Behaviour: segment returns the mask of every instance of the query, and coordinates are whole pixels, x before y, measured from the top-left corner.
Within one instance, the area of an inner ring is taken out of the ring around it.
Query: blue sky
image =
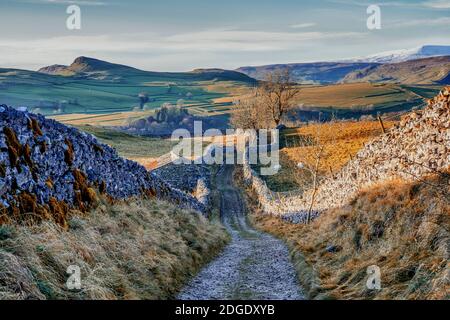
[[[216,67],[232,69],[246,65],[333,60],[364,56],[385,51],[414,48],[425,44],[450,44],[450,0],[388,0],[384,1],[332,0],[315,1],[291,0],[220,0],[167,0],[161,1],[145,0],[0,0],[0,67],[13,67],[27,69],[34,69],[51,64],[70,64],[75,57],[84,55],[130,65],[147,70],[164,71],[184,71],[200,68]],[[67,30],[66,25],[66,7],[76,3],[81,9],[81,30]],[[380,5],[382,30],[368,30],[366,26],[367,15],[366,10],[371,3]]]

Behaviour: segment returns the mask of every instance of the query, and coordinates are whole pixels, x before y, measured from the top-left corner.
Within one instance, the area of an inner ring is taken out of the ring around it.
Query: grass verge
[[[180,288],[208,262],[219,253],[228,241],[229,237],[223,227],[217,222],[212,222],[194,212],[182,210],[164,201],[142,199],[136,199],[114,204],[102,200],[99,206],[86,216],[73,211],[67,231],[52,222],[46,221],[34,226],[27,226],[16,224],[0,226],[0,299],[172,299]],[[66,272],[70,265],[80,266],[81,274],[81,290],[72,291],[67,289],[66,282],[69,276]]]
[[[282,239],[287,243],[300,280],[309,298],[314,299],[449,299],[449,271],[450,215],[450,170],[413,182],[393,181],[380,184],[368,190],[363,190],[348,206],[326,212],[309,225],[296,225],[287,223],[276,217],[263,214],[253,200],[252,191],[247,190],[247,199],[251,213],[250,218],[255,227]],[[369,290],[366,285],[368,279],[367,268],[372,265],[379,266],[381,273],[381,290]]]

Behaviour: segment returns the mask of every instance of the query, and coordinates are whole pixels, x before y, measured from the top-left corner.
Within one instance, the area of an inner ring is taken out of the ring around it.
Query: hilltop
[[[409,84],[431,84],[435,83],[444,84],[448,84],[450,51],[450,46],[421,46],[423,47],[406,50],[400,50],[372,55],[364,58],[349,59],[340,61],[328,62],[293,63],[256,66],[249,66],[241,67],[236,70],[244,73],[258,80],[263,80],[268,73],[277,70],[286,69],[290,70],[295,81],[305,84],[331,84],[345,82],[391,82]]]
[[[405,62],[379,65],[370,67],[352,72],[346,75],[342,80],[342,82],[377,82],[392,83],[415,84],[425,84],[440,83],[444,84],[448,83],[448,79],[450,74],[450,56],[444,56],[442,57],[436,57],[413,60],[409,60]]]
[[[114,80],[122,79],[127,80],[127,78],[136,76],[154,78],[165,78],[168,80],[175,80],[179,78],[189,81],[208,81],[212,80],[221,81],[238,81],[251,84],[256,81],[243,73],[235,71],[220,69],[196,69],[190,72],[162,72],[146,71],[120,64],[113,63],[106,61],[88,57],[80,56],[75,59],[70,66],[58,65],[53,65],[41,68],[38,72],[50,75],[71,76],[82,76],[95,79]],[[104,78],[98,78],[102,76]]]
[[[101,60],[88,57],[81,56],[76,58],[70,66],[58,65],[53,65],[41,68],[37,72],[53,75],[59,75],[68,76],[85,73],[98,72],[136,72],[140,70],[124,65],[116,64]]]
[[[425,45],[416,48],[390,51],[378,53],[361,58],[351,59],[351,61],[356,62],[388,63],[394,63],[403,62],[411,60],[422,59],[431,57],[446,56],[450,55],[450,46],[442,45]]]
[[[349,73],[358,70],[379,65],[376,63],[352,62],[317,62],[315,63],[302,63],[280,64],[260,66],[253,66],[241,67],[236,70],[256,79],[263,80],[268,73],[276,70],[289,69],[294,80],[301,83],[317,83],[326,84],[337,83]]]

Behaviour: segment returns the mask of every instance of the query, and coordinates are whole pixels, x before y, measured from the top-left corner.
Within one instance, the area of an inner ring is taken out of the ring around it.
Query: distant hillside
[[[111,63],[104,61],[92,58],[82,56],[77,58],[76,58],[70,66],[58,65],[54,65],[42,68],[37,71],[43,73],[54,75],[62,75],[67,76],[85,73],[106,72],[115,72],[119,71],[122,72],[131,71],[135,72],[140,70],[134,68],[118,64]]]
[[[197,69],[190,72],[157,72],[140,70],[129,66],[107,62],[102,60],[82,56],[75,59],[70,66],[58,65],[53,65],[41,68],[38,72],[51,75],[70,76],[83,76],[89,78],[104,80],[110,80],[125,79],[132,76],[152,77],[153,78],[157,77],[169,80],[180,78],[193,81],[207,81],[211,80],[224,81],[240,81],[254,84],[255,80],[240,72],[220,69]]]
[[[383,81],[385,80],[410,84],[412,83],[419,84],[442,83],[447,84],[449,81],[439,82],[447,76],[448,72],[446,74],[447,67],[440,65],[448,60],[444,56],[450,56],[450,46],[426,45],[421,47],[411,49],[390,51],[372,55],[365,57],[332,62],[295,63],[254,66],[247,66],[241,67],[236,70],[258,80],[263,80],[268,73],[278,69],[290,69],[294,80],[300,83],[310,83],[323,84],[338,83],[344,81]],[[374,70],[380,70],[384,73],[382,77],[374,76],[374,80],[364,78],[364,75]],[[391,67],[381,68],[381,66],[394,63],[408,62],[409,61],[417,61],[417,63],[399,65],[400,70]],[[442,70],[438,69],[443,66]]]
[[[416,48],[403,50],[397,50],[379,53],[362,58],[348,60],[354,62],[360,62],[383,63],[394,63],[426,58],[433,57],[450,55],[450,46],[430,45],[427,45]]]
[[[143,107],[139,95],[147,95],[148,100],[145,104],[146,109],[158,108],[165,103],[177,104],[178,100],[183,100],[186,107],[191,106],[197,108],[198,112],[208,112],[217,107],[222,110],[232,103],[214,103],[215,99],[233,96],[236,88],[240,89],[255,85],[256,80],[240,72],[218,69],[201,69],[188,72],[158,72],[144,71],[131,67],[86,57],[77,57],[70,66],[54,65],[42,68],[37,72],[33,71],[13,69],[0,69],[0,101],[14,107],[27,106],[30,110],[47,115],[73,113],[106,113],[130,111],[137,107]]]
[[[214,69],[195,69],[189,73],[200,75],[204,78],[210,80],[216,80],[214,79],[221,80],[238,81],[250,83],[256,83],[255,79],[241,72],[221,69],[212,68]]]
[[[251,77],[262,81],[268,73],[281,69],[289,69],[291,72],[295,81],[302,83],[314,83],[327,84],[339,82],[341,80],[348,74],[354,71],[367,68],[378,66],[378,63],[340,62],[319,62],[315,63],[304,63],[282,64],[259,66],[251,66],[238,68],[237,71],[244,73]]]
[[[390,82],[408,84],[431,84],[436,83],[447,84],[449,83],[450,65],[450,56],[445,56],[443,57],[435,57],[408,61],[404,62],[372,66],[359,70],[354,71],[346,75],[342,82]]]

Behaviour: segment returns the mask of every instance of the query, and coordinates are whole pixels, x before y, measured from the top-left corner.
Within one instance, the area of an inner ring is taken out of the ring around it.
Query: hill
[[[236,88],[239,89],[254,86],[255,80],[239,72],[218,69],[200,70],[178,73],[145,71],[130,67],[86,57],[79,57],[69,66],[55,65],[43,68],[38,72],[14,69],[0,69],[0,101],[14,107],[27,106],[32,110],[46,115],[76,113],[100,114],[131,111],[136,107],[144,107],[149,110],[159,107],[166,102],[176,104],[180,100],[184,101],[185,106],[194,108],[199,113],[213,112],[216,108],[222,114],[231,103],[213,102],[217,99],[233,96]],[[142,93],[149,98],[143,106],[139,97]],[[217,92],[212,88],[221,88]]]
[[[43,73],[54,75],[61,75],[66,76],[85,73],[106,72],[138,72],[139,70],[134,68],[123,65],[117,64],[112,63],[88,57],[81,56],[76,58],[70,66],[56,65],[41,68],[37,71]]]
[[[234,81],[238,81],[247,83],[252,84],[256,84],[257,81],[243,73],[231,70],[217,69],[196,69],[190,72],[191,74],[200,75],[205,79],[211,80]]]
[[[450,46],[423,46],[423,47],[407,50],[400,50],[378,54],[364,58],[350,59],[341,61],[331,62],[296,63],[241,67],[236,70],[244,73],[251,77],[262,81],[268,73],[275,70],[286,69],[290,70],[294,81],[304,84],[332,84],[342,82],[365,82],[369,81],[386,82],[392,82],[408,84],[430,84],[434,83],[447,84],[449,71],[448,63],[450,55]]]
[[[303,86],[297,100],[302,110],[319,110],[325,112],[339,112],[339,115],[349,114],[349,117],[358,117],[362,114],[372,114],[376,115],[377,112],[390,112],[406,110],[410,109],[415,106],[419,106],[423,105],[424,96],[419,94],[414,91],[416,87],[406,87],[402,85],[390,84],[380,84],[364,83],[351,83],[317,86]],[[434,89],[431,86],[426,88]],[[436,89],[433,90],[436,94]]]
[[[182,79],[188,81],[209,81],[213,80],[220,81],[239,81],[251,84],[256,81],[245,74],[235,71],[219,69],[196,69],[190,72],[161,72],[145,71],[128,66],[109,62],[89,57],[80,56],[76,58],[70,66],[54,65],[41,68],[37,72],[51,75],[70,76],[82,77],[86,78],[108,80],[116,80],[120,79],[127,80],[135,76],[153,78],[172,80]]]
[[[383,52],[362,58],[352,59],[349,61],[356,62],[386,63],[394,63],[420,59],[432,57],[442,56],[446,56],[450,55],[450,46],[440,45],[427,45],[416,48]]]
[[[379,65],[375,63],[345,62],[319,62],[315,63],[303,63],[281,64],[258,66],[241,67],[236,70],[243,73],[251,77],[259,80],[263,80],[267,74],[275,70],[286,69],[290,70],[294,81],[301,83],[310,83],[327,84],[339,82],[342,79],[349,73],[361,69],[362,69]]]
[[[450,56],[445,56],[443,57],[435,57],[415,60],[411,60],[404,62],[373,66],[363,69],[351,72],[345,76],[342,82],[386,82],[408,84],[431,84],[436,83],[447,84],[450,73]]]

